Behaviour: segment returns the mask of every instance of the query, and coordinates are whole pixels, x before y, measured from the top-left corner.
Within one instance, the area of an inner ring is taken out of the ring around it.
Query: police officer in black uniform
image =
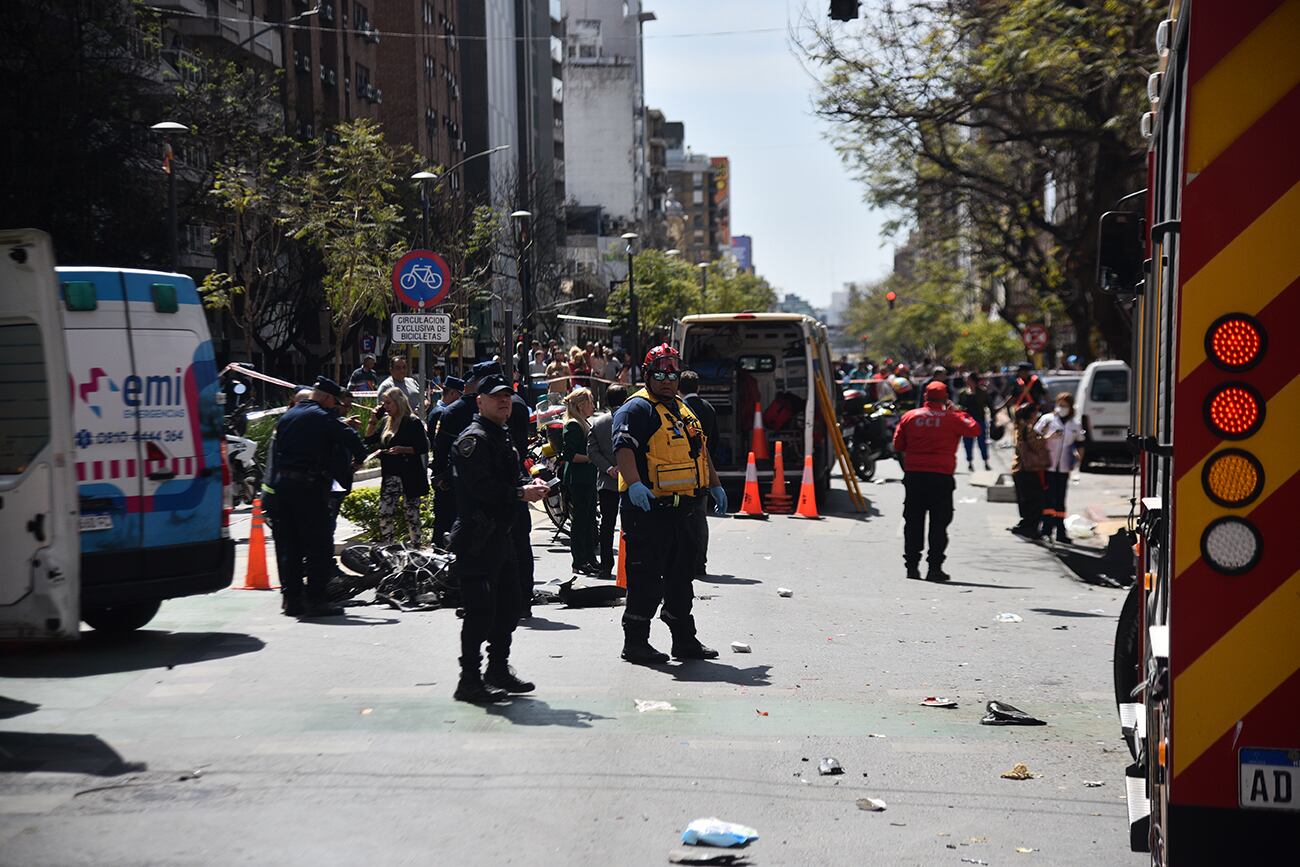
[[[358,466],[366,458],[366,451],[355,431],[341,422],[335,411],[342,388],[324,376],[318,378],[309,398],[288,409],[276,425],[268,486],[273,492],[271,511],[284,614],[305,618],[339,616],[344,610],[327,604],[326,587],[334,573],[332,525],[329,499],[336,446],[346,451]]]
[[[451,471],[450,455],[452,447],[456,440],[472,421],[477,410],[476,395],[479,383],[483,377],[495,372],[499,374],[501,369],[499,363],[488,361],[474,365],[464,385],[464,393],[460,398],[444,408],[439,417],[437,434],[432,436],[430,463],[431,485],[435,492],[435,508],[433,538],[435,544],[440,544],[455,522],[458,511]]]
[[[461,675],[453,698],[472,703],[489,703],[503,700],[508,694],[533,691],[534,684],[519,679],[509,665],[510,645],[520,612],[516,549],[511,539],[518,517],[518,504],[539,501],[549,492],[544,481],[527,481],[506,427],[511,411],[513,390],[503,376],[495,373],[481,378],[478,394],[478,415],[456,440],[450,458],[459,514],[450,534],[450,550],[457,555],[451,573],[458,582],[464,613],[461,635]],[[488,641],[488,663],[485,675],[480,671],[480,647]]]
[[[447,473],[443,475],[447,482],[439,485],[439,474],[431,472],[431,485],[434,513],[434,525],[431,543],[436,546],[446,546],[445,536],[454,522],[455,515],[454,496]],[[461,400],[464,393],[465,383],[463,379],[449,375],[444,381],[442,396],[435,402],[427,417],[427,433],[430,444],[434,443],[443,417],[454,403]]]

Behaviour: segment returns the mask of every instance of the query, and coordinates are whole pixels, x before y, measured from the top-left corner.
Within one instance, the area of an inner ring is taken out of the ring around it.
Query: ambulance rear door
[[[5,557],[0,573],[0,639],[74,639],[79,633],[79,546],[69,376],[51,243],[47,235],[36,230],[0,230],[0,549]]]

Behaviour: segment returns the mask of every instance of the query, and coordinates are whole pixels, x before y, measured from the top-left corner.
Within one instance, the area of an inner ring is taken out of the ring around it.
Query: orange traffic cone
[[[261,501],[260,497],[254,499],[248,548],[247,568],[243,584],[233,589],[258,590],[279,589],[270,585],[267,567]]]
[[[616,587],[627,589],[626,561],[627,556],[626,549],[625,536],[620,529],[619,540],[619,548],[617,561],[616,580]]]
[[[770,512],[777,514],[788,514],[792,512],[794,507],[794,500],[787,495],[784,474],[783,442],[778,439],[775,443],[775,451],[773,461],[774,475],[770,493],[767,499],[767,506]]]
[[[813,474],[812,455],[805,455],[800,495],[796,514],[790,517],[820,520],[816,504]]]
[[[767,460],[770,456],[768,443],[763,425],[761,404],[756,401],[752,434],[752,453],[758,460]]]
[[[754,453],[751,451],[748,456],[743,499],[741,506],[735,517],[740,518],[748,518],[767,519],[768,515],[763,510],[759,491]]]

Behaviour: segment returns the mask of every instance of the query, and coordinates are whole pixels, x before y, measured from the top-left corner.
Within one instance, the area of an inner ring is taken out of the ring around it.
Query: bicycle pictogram
[[[407,292],[414,290],[419,283],[430,293],[437,293],[441,288],[444,282],[442,274],[431,265],[421,265],[417,264],[405,273],[400,275],[400,284]]]

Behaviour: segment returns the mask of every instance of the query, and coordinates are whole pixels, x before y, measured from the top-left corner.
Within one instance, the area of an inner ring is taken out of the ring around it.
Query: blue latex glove
[[[709,488],[708,491],[714,502],[714,514],[720,516],[725,516],[727,513],[728,501],[723,487],[720,485]]]
[[[632,483],[629,487],[627,493],[632,504],[644,511],[650,511],[651,505],[652,494],[649,488],[643,482],[638,481]]]

